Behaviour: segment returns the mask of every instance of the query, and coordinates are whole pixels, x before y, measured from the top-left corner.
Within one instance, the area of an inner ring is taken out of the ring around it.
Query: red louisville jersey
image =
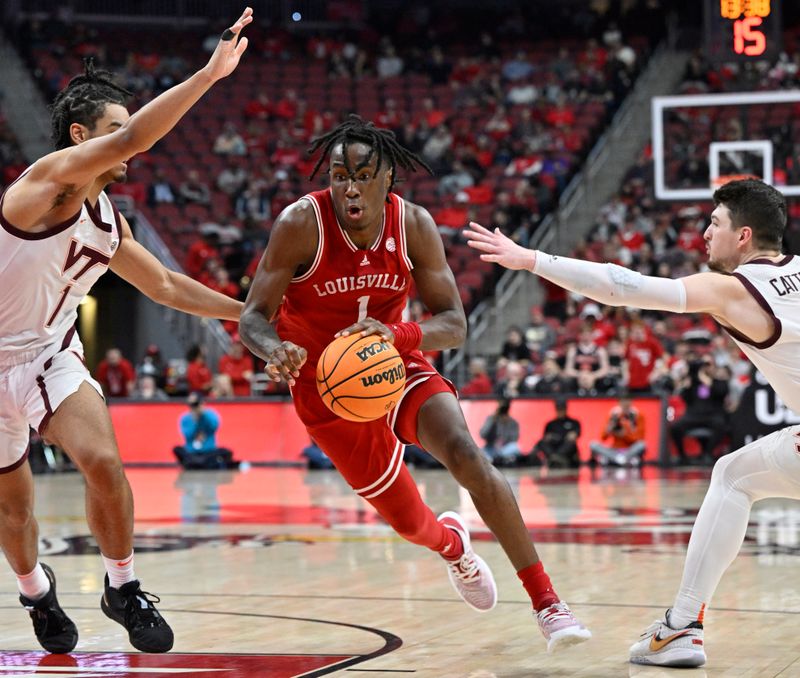
[[[300,377],[313,380],[317,362],[322,352],[337,332],[366,317],[371,317],[385,324],[401,322],[411,283],[412,264],[407,254],[405,228],[405,204],[402,198],[391,192],[384,209],[384,217],[378,237],[369,248],[361,249],[355,245],[335,216],[330,189],[311,193],[300,199],[310,201],[315,213],[318,230],[318,247],[311,268],[291,280],[277,314],[277,332],[281,339],[295,343],[308,351],[308,358]]]

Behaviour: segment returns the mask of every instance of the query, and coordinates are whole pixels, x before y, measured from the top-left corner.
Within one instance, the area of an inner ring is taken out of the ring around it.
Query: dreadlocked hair
[[[92,130],[98,119],[104,114],[105,105],[112,103],[125,106],[132,93],[112,81],[113,76],[109,71],[95,70],[93,57],[84,59],[84,74],[73,77],[64,89],[59,92],[51,106],[51,137],[56,149],[63,149],[73,145],[69,130],[71,124],[78,123]]]
[[[308,179],[312,180],[335,145],[341,143],[345,166],[349,173],[355,170],[348,165],[347,147],[352,143],[363,143],[370,147],[373,153],[377,152],[377,161],[376,168],[380,168],[385,159],[393,172],[389,189],[390,193],[395,183],[397,165],[407,171],[417,171],[417,167],[423,167],[431,176],[434,172],[424,160],[397,142],[396,135],[391,130],[377,127],[371,122],[366,121],[357,115],[351,113],[345,121],[327,133],[312,140],[312,144],[308,151],[308,156],[312,156],[320,149],[323,150]],[[372,152],[367,159],[367,163],[372,159]]]

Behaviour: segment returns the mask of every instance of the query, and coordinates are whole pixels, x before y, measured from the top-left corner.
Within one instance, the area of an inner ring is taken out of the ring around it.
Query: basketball
[[[383,341],[376,335],[364,336],[345,336],[334,339],[323,352],[317,364],[316,378],[318,391],[323,401],[330,410],[340,417],[350,421],[359,422],[371,421],[384,416],[394,408],[403,392],[406,378],[405,367],[401,357],[393,345]]]

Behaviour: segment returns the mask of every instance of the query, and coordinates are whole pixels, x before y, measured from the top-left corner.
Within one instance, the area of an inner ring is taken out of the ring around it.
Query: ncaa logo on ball
[[[389,237],[386,242],[386,249],[390,252],[395,252],[396,250],[396,242],[394,238],[393,237]]]
[[[390,350],[389,344],[382,342],[376,342],[366,346],[355,353],[361,362],[365,362],[370,358],[384,351]]]

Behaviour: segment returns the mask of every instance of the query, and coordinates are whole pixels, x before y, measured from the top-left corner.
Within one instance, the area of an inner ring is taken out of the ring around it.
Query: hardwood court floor
[[[565,676],[605,677],[632,676],[800,676],[800,644],[797,639],[800,593],[796,584],[800,550],[800,512],[795,502],[771,501],[756,505],[743,552],[725,576],[707,618],[708,666],[690,672],[628,665],[627,649],[646,625],[670,604],[679,581],[687,537],[707,483],[708,471],[662,472],[649,468],[635,475],[582,471],[577,475],[542,475],[537,471],[507,472],[555,586],[595,635],[591,642],[560,654],[548,655],[525,596],[510,565],[477,516],[468,496],[442,471],[415,471],[423,496],[436,512],[455,508],[469,519],[477,551],[490,563],[497,579],[501,601],[493,611],[482,615],[469,610],[452,591],[443,565],[435,555],[398,539],[334,472],[310,472],[294,469],[253,469],[246,473],[186,472],[169,469],[128,471],[137,504],[136,570],[145,587],[163,597],[160,608],[176,630],[175,651],[162,657],[133,653],[121,628],[104,617],[98,606],[104,572],[83,518],[83,487],[79,475],[37,476],[37,514],[41,525],[42,557],[57,572],[60,600],[78,625],[82,637],[75,654],[64,658],[40,653],[7,566],[0,584],[0,677],[22,675],[272,677],[339,675],[502,678]]]

